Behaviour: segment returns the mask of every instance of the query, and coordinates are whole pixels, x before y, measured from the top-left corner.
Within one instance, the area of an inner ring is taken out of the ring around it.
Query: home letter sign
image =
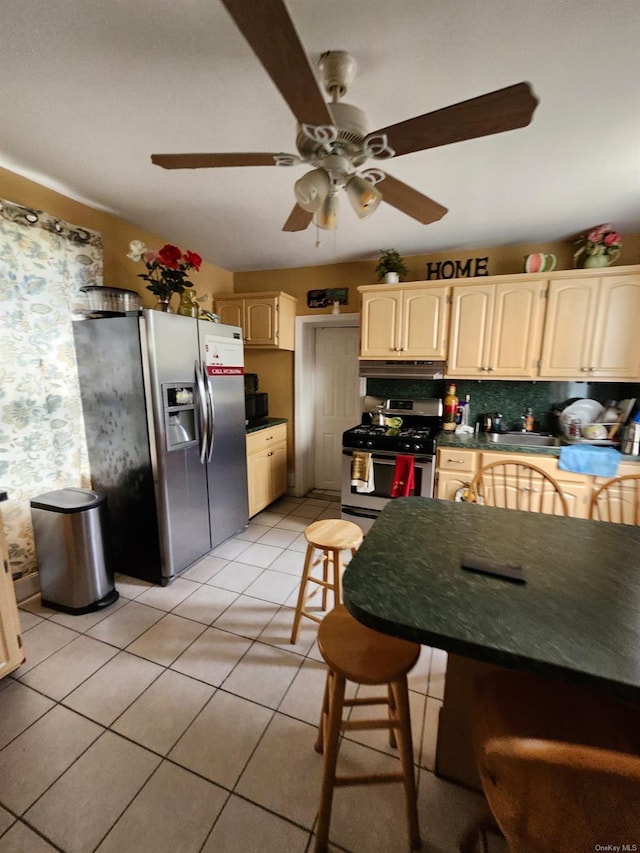
[[[469,258],[464,261],[458,259],[454,260],[446,260],[442,262],[427,262],[427,280],[436,279],[446,279],[485,276],[489,275],[488,266],[488,256],[474,259]]]

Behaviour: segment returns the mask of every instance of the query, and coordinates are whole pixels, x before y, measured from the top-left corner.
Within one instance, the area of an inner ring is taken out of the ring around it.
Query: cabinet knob
[[[591,369],[587,367],[583,367],[579,369],[582,371],[580,372],[589,372],[590,370]]]
[[[271,451],[267,454],[269,457],[274,455],[274,453],[275,452]]]

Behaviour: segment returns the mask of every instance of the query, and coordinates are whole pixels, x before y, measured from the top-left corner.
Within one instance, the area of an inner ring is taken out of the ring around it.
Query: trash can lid
[[[48,492],[34,498],[29,502],[32,508],[46,509],[57,512],[68,513],[91,509],[100,505],[105,501],[105,497],[91,490],[69,487],[59,490]]]

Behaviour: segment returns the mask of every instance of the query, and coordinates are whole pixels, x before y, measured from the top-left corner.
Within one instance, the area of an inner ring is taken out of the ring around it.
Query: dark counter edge
[[[287,418],[267,418],[263,423],[255,424],[246,424],[246,432],[247,434],[270,428],[276,425],[289,423]]]
[[[352,601],[347,590],[343,588],[343,604],[355,619],[375,631],[422,645],[434,647],[456,655],[507,669],[524,669],[558,681],[567,681],[568,669],[541,662],[534,657],[524,656],[505,655],[498,650],[480,646],[449,637],[433,634],[427,630],[398,625],[383,618],[369,614]],[[570,678],[573,683],[588,689],[605,691],[621,699],[640,704],[640,698],[637,688],[632,685],[612,684],[606,679],[591,675],[587,675],[572,669]]]

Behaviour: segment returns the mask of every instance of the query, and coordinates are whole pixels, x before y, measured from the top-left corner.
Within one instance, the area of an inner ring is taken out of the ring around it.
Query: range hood
[[[359,376],[365,378],[416,379],[443,379],[446,361],[435,361],[417,360],[413,361],[399,360],[360,360],[359,365]]]

